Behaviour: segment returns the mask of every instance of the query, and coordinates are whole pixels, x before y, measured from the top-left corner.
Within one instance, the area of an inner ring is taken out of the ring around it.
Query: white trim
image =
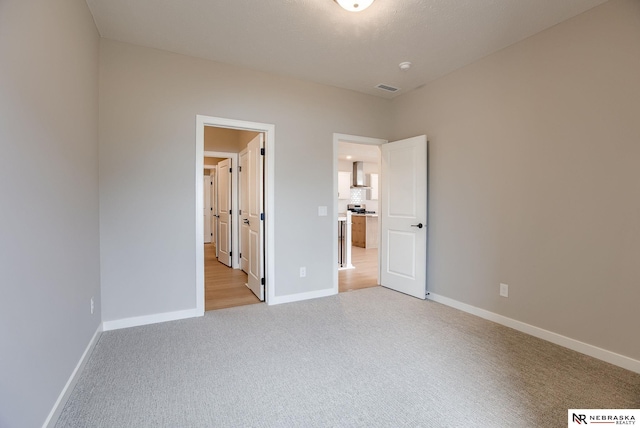
[[[196,317],[204,315],[197,309],[191,309],[179,311],[161,313],[143,316],[139,316],[103,322],[103,331],[108,331],[126,328],[146,325]]]
[[[196,115],[196,166],[195,170],[196,182],[196,195],[201,195],[203,183],[198,177],[202,172],[204,160],[204,127],[208,126],[264,132],[265,136],[265,200],[265,278],[266,286],[265,300],[268,305],[275,304],[276,299],[275,262],[275,221],[274,217],[275,209],[275,200],[274,196],[275,184],[275,125],[263,123],[253,122],[200,115]],[[196,310],[200,316],[204,314],[204,247],[202,205],[202,198],[196,196],[196,226],[195,230],[196,236]]]
[[[288,295],[282,296],[275,296],[270,299],[270,305],[288,303],[306,300],[324,297],[335,295],[339,292],[333,288],[325,289],[309,292]]]
[[[338,258],[338,204],[337,200],[338,190],[338,159],[339,141],[360,144],[377,145],[379,146],[388,142],[388,140],[377,138],[358,136],[346,134],[334,133],[333,136],[333,193],[334,197],[332,202],[333,204],[333,218],[335,219],[333,229],[333,259],[335,268],[333,272],[333,294],[339,293],[339,281],[337,264]],[[380,251],[378,257],[378,284],[380,281]],[[379,222],[379,228],[381,223]]]
[[[69,397],[79,378],[79,376],[87,362],[92,351],[97,343],[103,328],[102,324],[100,324],[88,344],[60,394],[43,425],[43,428],[53,428],[55,425]]]
[[[565,336],[507,317],[436,294],[429,292],[426,299],[428,299],[460,310],[497,323],[550,342],[595,358],[615,365],[640,374],[640,361]]]
[[[205,306],[204,297],[204,220],[202,215],[203,207],[203,198],[199,195],[203,195],[204,187],[202,182],[199,178],[204,168],[204,121],[197,115],[196,122],[196,137],[195,170],[196,181],[195,194],[196,225],[195,223],[196,240],[195,257],[196,279],[195,284],[196,290],[196,306],[197,316],[204,315]]]

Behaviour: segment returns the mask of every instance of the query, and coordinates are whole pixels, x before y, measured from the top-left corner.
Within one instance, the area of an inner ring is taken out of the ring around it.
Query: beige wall
[[[224,128],[206,126],[204,134],[204,151],[214,151],[234,153],[238,153],[244,149],[247,145],[258,133],[253,131],[239,130]]]
[[[258,132],[242,130],[243,131],[238,131],[238,139],[241,150],[245,149],[248,146],[249,142],[259,134]]]
[[[206,126],[204,134],[204,151],[220,151],[224,152],[237,153],[241,150],[239,138],[239,131],[238,130]]]
[[[384,138],[390,127],[389,101],[354,92],[267,74],[175,54],[102,39],[100,59],[100,205],[103,320],[107,321],[195,308],[195,123],[197,114],[275,124],[275,212],[271,214],[275,224],[276,295],[281,296],[332,289],[335,266],[333,241],[334,217],[317,217],[317,206],[334,204],[333,183],[333,132]],[[307,267],[307,278],[299,278],[299,266]]]
[[[640,360],[640,343],[638,339],[640,283],[640,1],[614,0],[453,73],[393,102],[395,139],[425,133],[429,138],[429,291]],[[499,282],[509,283],[509,299],[498,297]]]
[[[217,163],[225,159],[226,158],[210,157],[205,157],[204,160],[204,165],[217,165]]]
[[[366,174],[375,174],[379,173],[379,164],[372,162],[363,162],[363,169]],[[338,163],[338,171],[353,172],[353,161],[349,161],[340,160]]]
[[[42,426],[100,323],[98,188],[98,59],[99,39],[92,17],[84,0],[55,2],[40,0],[0,0],[0,225],[0,427],[35,427]],[[95,314],[90,314],[90,297],[95,301]]]

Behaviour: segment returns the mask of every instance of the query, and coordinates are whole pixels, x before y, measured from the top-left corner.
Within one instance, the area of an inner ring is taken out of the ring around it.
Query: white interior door
[[[204,227],[204,243],[211,243],[212,234],[211,225],[212,214],[211,197],[211,175],[204,175],[203,185],[204,201],[203,205]]]
[[[380,216],[381,224],[380,269],[381,285],[421,299],[426,298],[427,232],[427,141],[425,135],[381,145],[381,173]]]
[[[262,151],[264,144],[263,134],[259,134],[247,146],[247,156],[248,166],[246,175],[248,183],[248,220],[249,232],[248,245],[249,255],[248,286],[257,297],[264,302],[264,181],[264,158]]]
[[[239,199],[240,243],[239,251],[240,253],[240,267],[245,273],[249,273],[249,221],[248,217],[249,213],[249,184],[248,175],[250,167],[250,162],[248,161],[249,149],[245,149],[239,153],[238,169],[239,191],[240,192]]]
[[[218,254],[218,260],[227,266],[231,266],[232,261],[231,257],[232,253],[231,230],[231,223],[232,219],[231,212],[231,159],[227,159],[218,163],[217,177],[218,181],[218,208],[219,216],[218,221],[219,225]]]
[[[214,244],[216,251],[216,259],[218,256],[218,206],[217,185],[218,187],[217,178],[217,168],[212,168],[211,173],[211,198],[212,214],[211,218],[212,242]]]

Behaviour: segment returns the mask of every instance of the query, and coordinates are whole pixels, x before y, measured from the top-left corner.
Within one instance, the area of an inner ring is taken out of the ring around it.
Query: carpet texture
[[[474,427],[566,427],[568,408],[640,408],[640,375],[437,303],[416,299],[378,287],[313,300],[270,307],[263,304],[207,312],[204,317],[103,333],[55,427]]]

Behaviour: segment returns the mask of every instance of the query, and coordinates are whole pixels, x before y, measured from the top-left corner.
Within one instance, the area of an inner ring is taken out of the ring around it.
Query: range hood
[[[366,186],[365,182],[364,163],[361,161],[357,161],[353,163],[353,172],[352,177],[353,181],[351,187],[351,188],[366,189],[370,189],[370,186]]]

